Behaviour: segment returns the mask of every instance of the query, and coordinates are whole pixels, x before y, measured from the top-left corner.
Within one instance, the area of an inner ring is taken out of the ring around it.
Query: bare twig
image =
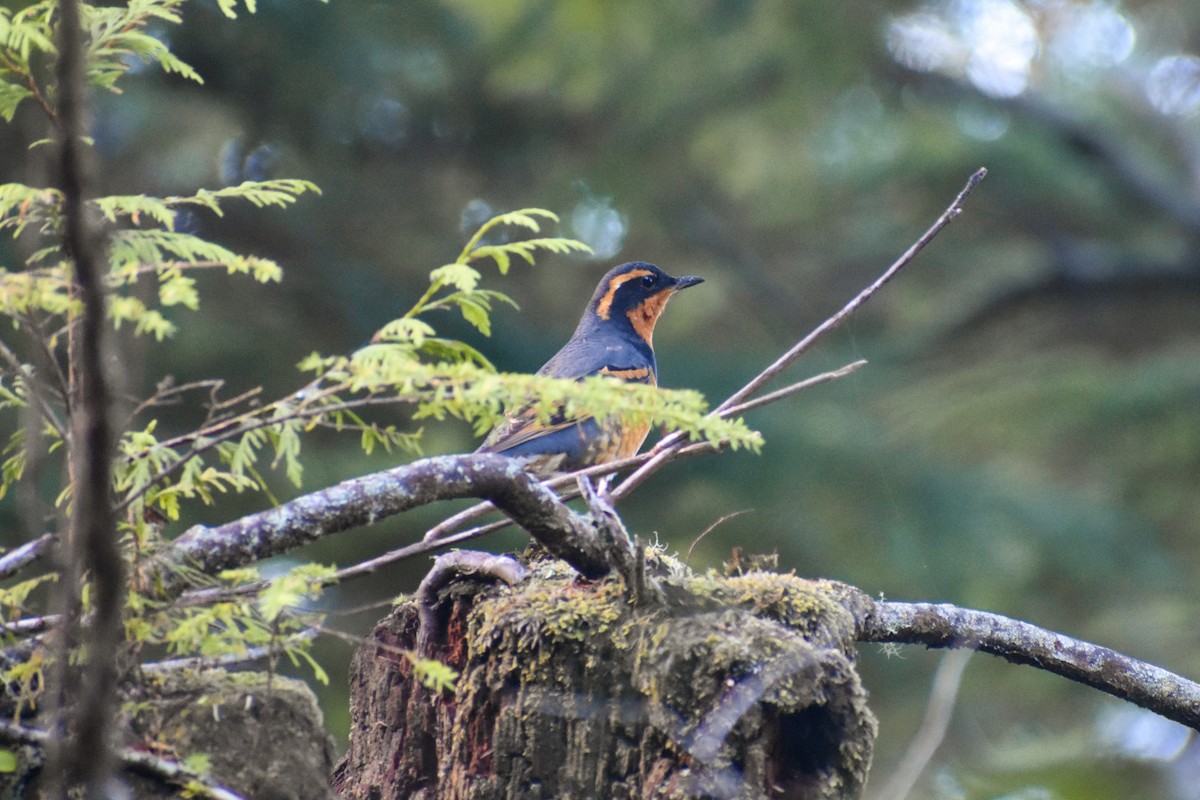
[[[935,674],[932,688],[924,717],[899,764],[882,789],[876,796],[880,800],[905,800],[945,738],[957,699],[963,673],[973,653],[970,649],[950,650],[942,658]]]
[[[1161,668],[1103,647],[1049,631],[1031,624],[997,614],[961,608],[946,604],[876,602],[860,617],[858,639],[862,641],[922,644],[928,647],[968,648],[1000,656],[1011,662],[1035,666],[1131,702],[1196,730],[1200,730],[1200,685]]]
[[[803,390],[848,376],[868,363],[866,359],[861,359],[837,369],[814,376],[794,383],[764,395],[726,407],[720,413],[720,417],[733,417],[775,402]]]
[[[725,522],[752,511],[752,509],[747,508],[725,514],[720,517],[712,523],[693,540],[684,557],[684,563],[688,563],[697,544],[702,540],[710,533]]]
[[[18,547],[0,557],[0,579],[9,577],[45,555],[57,543],[57,536],[47,533],[36,539]]]
[[[607,482],[602,480],[597,486],[588,476],[577,479],[577,488],[589,508],[589,514],[594,523],[597,538],[608,562],[622,579],[624,584],[624,593],[636,608],[665,604],[665,594],[655,578],[645,572],[645,545],[632,537],[617,513],[608,495]]]
[[[741,404],[761,389],[812,347],[823,336],[841,324],[906,266],[952,221],[961,213],[963,203],[986,174],[986,168],[980,168],[970,178],[954,200],[931,226],[886,270],[872,283],[861,291],[835,314],[827,319],[727,399],[711,413],[718,416],[729,408]],[[612,491],[614,499],[624,497],[670,460],[672,452],[683,445],[684,435],[678,431],[665,437],[654,448],[655,456],[636,470]]]
[[[162,380],[154,394],[141,401],[129,412],[126,425],[130,425],[136,417],[148,409],[158,406],[165,405],[169,401],[175,402],[179,396],[188,392],[200,390],[208,390],[210,398],[223,386],[224,381],[220,379],[203,380],[177,385],[170,384],[171,378]]]
[[[38,313],[32,312],[18,316],[19,323],[33,332],[27,339],[31,346],[32,362],[39,371],[44,391],[48,391],[55,395],[66,404],[69,393],[69,379],[64,370],[51,343],[55,336],[47,331],[44,321]]]

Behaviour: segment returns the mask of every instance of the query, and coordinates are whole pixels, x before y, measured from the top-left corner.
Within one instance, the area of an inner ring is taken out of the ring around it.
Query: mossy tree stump
[[[122,686],[123,724],[118,744],[171,761],[204,755],[209,763],[209,779],[239,796],[256,800],[333,800],[326,778],[333,764],[334,748],[312,690],[301,681],[261,672],[228,673],[221,669],[172,671],[164,674],[148,674]],[[45,793],[44,749],[28,745],[15,749],[15,768],[0,774],[0,798],[41,798]],[[189,792],[182,781],[165,780],[161,775],[126,765],[116,778],[120,787],[113,795],[142,800],[207,796],[201,791]],[[33,727],[45,729],[44,721]]]
[[[335,771],[334,788],[346,800],[462,798],[845,798],[859,795],[869,764],[876,727],[854,666],[854,608],[863,596],[845,586],[763,571],[732,577],[698,576],[677,562],[652,553],[650,567],[668,597],[666,607],[632,608],[618,578],[586,582],[560,562],[537,561],[529,578],[513,587],[465,577],[442,591],[435,656],[461,673],[454,694],[435,694],[419,684],[404,653],[417,640],[418,608],[412,599],[401,601],[354,657],[351,674],[352,731],[349,750]]]

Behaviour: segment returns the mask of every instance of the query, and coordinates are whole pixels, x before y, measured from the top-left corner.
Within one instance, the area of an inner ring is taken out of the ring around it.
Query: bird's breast
[[[650,429],[650,423],[631,424],[622,422],[619,418],[610,418],[601,425],[601,433],[589,444],[589,463],[604,463],[630,457],[637,454],[647,437]]]

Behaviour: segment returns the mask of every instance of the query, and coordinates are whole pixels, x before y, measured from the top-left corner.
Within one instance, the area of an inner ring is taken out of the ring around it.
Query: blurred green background
[[[708,281],[674,302],[656,336],[663,385],[700,388],[715,404],[867,284],[919,235],[981,164],[991,171],[959,219],[868,307],[792,369],[793,380],[864,357],[868,368],[751,416],[768,441],[763,452],[694,459],[665,470],[621,506],[630,528],[682,552],[718,517],[747,508],[696,545],[692,566],[718,567],[733,546],[779,553],[782,568],[846,581],[890,599],[948,602],[999,612],[1105,645],[1195,678],[1200,670],[1200,259],[1200,5],[1193,1],[963,0],[912,2],[409,0],[260,0],[258,12],[230,22],[207,0],[186,4],[184,26],[159,32],[206,79],[203,87],[145,68],[125,82],[125,95],[97,97],[96,139],[106,192],[171,193],[271,176],[311,178],[325,192],[291,209],[191,216],[185,225],[235,249],[279,259],[287,273],[282,288],[210,276],[202,312],[175,311],[181,334],[163,346],[136,343],[126,364],[128,384],[144,389],[167,372],[182,380],[224,375],[234,391],[262,384],[273,397],[301,384],[293,365],[310,352],[349,352],[416,299],[431,269],[454,258],[471,229],[493,212],[538,205],[561,214],[559,233],[591,242],[597,259],[548,258],[491,283],[519,300],[522,312],[501,311],[488,341],[447,317],[443,330],[470,340],[505,370],[533,371],[567,338],[597,278],[616,262],[640,258]],[[912,796],[940,798],[1200,798],[1200,748],[1179,729],[1092,690],[979,655],[968,666],[948,739]],[[863,647],[862,669],[882,723],[873,782],[882,787],[923,715],[938,653]],[[427,561],[337,588],[327,599],[333,627],[364,634],[393,595],[414,589]],[[415,539],[447,509],[434,509],[333,538],[306,555],[345,565]],[[390,465],[387,455],[362,456],[355,439],[317,436],[306,445],[307,489]],[[36,182],[22,147],[45,134],[32,107],[0,131],[0,175]],[[331,729],[344,739],[346,643],[320,645],[333,679],[324,702]],[[427,453],[468,451],[477,444],[465,427],[427,426]],[[194,509],[194,521],[223,521],[263,506],[260,496]],[[495,549],[522,545],[512,532],[488,540]]]

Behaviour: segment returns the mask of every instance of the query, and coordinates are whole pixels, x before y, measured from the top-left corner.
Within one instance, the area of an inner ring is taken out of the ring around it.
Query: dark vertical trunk
[[[534,564],[531,578],[513,588],[459,580],[442,593],[436,657],[460,672],[455,691],[437,694],[422,686],[407,655],[416,640],[418,617],[414,602],[403,602],[374,630],[373,641],[360,649],[352,665],[351,747],[335,771],[334,788],[346,800],[421,798],[846,798],[860,794],[870,759],[876,726],[854,668],[852,605],[860,596],[845,586],[762,572],[727,578],[695,576],[677,563],[651,556],[669,605],[646,610],[629,607],[616,578],[583,583],[568,569],[549,562]]]

